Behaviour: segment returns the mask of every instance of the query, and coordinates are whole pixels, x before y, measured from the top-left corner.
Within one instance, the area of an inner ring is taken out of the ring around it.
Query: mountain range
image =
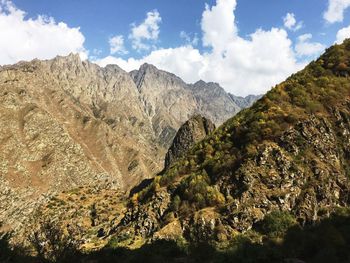
[[[0,220],[3,224],[3,228],[17,228],[35,209],[38,205],[46,202],[50,197],[63,191],[85,186],[92,186],[96,188],[116,189],[125,193],[144,179],[149,178],[163,169],[165,154],[181,124],[195,114],[201,114],[211,119],[218,125],[252,103],[258,96],[237,99],[241,102],[235,102],[235,97],[227,93],[217,84],[200,81],[194,84],[187,84],[178,77],[148,64],[142,65],[139,70],[127,73],[116,65],[108,65],[104,69],[88,61],[81,61],[78,55],[72,54],[66,57],[57,57],[51,60],[24,62],[0,68],[0,194]]]
[[[342,44],[329,47],[321,57],[273,88],[262,97],[236,97],[225,92],[218,84],[199,81],[194,84],[187,84],[174,75],[147,64],[142,65],[139,70],[127,73],[114,64],[101,68],[74,55],[43,61],[38,60],[2,67],[0,71],[0,161],[1,232],[12,231],[13,236],[4,235],[0,243],[8,262],[24,255],[25,248],[29,249],[27,262],[71,262],[74,256],[78,262],[349,262],[350,226],[349,194],[350,188],[350,39]],[[22,248],[8,248],[7,238],[14,244],[22,244]]]

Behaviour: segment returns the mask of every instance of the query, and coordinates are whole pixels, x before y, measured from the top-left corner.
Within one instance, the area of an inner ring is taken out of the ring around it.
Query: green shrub
[[[290,213],[283,211],[274,211],[269,214],[266,215],[261,224],[261,229],[263,233],[264,234],[270,237],[281,237],[285,234],[288,229],[297,224],[295,217],[290,214]]]

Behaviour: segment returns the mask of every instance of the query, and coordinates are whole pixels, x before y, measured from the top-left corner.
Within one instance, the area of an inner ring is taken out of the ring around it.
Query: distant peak
[[[145,63],[141,65],[139,69],[139,71],[158,71],[158,70],[154,65],[146,63]]]
[[[63,61],[79,63],[81,63],[81,59],[79,54],[77,53],[70,53],[69,55],[65,56],[59,56],[61,55],[56,56],[54,60]]]
[[[124,70],[117,65],[115,64],[109,64],[105,66],[105,69],[116,72],[121,72],[121,71],[125,72]]]
[[[195,85],[206,85],[207,83],[201,79],[201,80],[198,81],[193,84]]]

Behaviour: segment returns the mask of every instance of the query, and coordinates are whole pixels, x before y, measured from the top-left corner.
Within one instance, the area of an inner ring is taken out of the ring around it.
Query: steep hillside
[[[278,222],[271,226],[284,229],[295,224],[304,226],[328,216],[338,208],[348,207],[350,184],[349,180],[350,150],[350,40],[346,40],[343,45],[336,45],[330,48],[316,61],[274,88],[247,110],[243,110],[190,150],[189,154],[174,165],[164,175],[156,177],[148,187],[134,195],[124,218],[114,229],[116,241],[123,235],[123,244],[133,245],[134,240],[140,237],[146,240],[164,239],[185,240],[191,242],[209,241],[227,244],[234,240],[239,234],[253,232],[257,239],[263,237],[256,233],[265,222]],[[269,220],[266,215],[271,215]]]
[[[38,236],[33,244],[46,244],[48,238],[46,230],[61,233],[60,237],[69,244],[78,244],[75,249],[85,249],[85,255],[75,250],[73,254],[84,260],[94,260],[98,262],[121,260],[131,262],[148,260],[178,262],[347,262],[350,258],[349,250],[350,136],[350,39],[341,44],[331,47],[318,59],[274,88],[248,109],[242,111],[212,132],[188,150],[186,145],[190,140],[175,140],[173,145],[180,149],[185,146],[186,155],[179,154],[164,173],[142,185],[129,199],[112,189],[96,188],[87,186],[60,193],[40,208],[25,229],[29,236]],[[204,119],[193,118],[182,127],[196,127],[202,136],[206,127]],[[9,254],[7,244],[1,238],[1,244]],[[63,227],[63,232],[59,232],[55,227]]]

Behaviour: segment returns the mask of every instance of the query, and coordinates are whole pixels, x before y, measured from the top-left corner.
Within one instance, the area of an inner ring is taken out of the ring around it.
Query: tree
[[[44,220],[39,224],[38,228],[33,231],[28,237],[28,240],[38,257],[42,262],[71,262],[73,258],[79,255],[79,249],[81,242],[74,238],[77,230],[70,226],[67,226],[67,234],[60,226],[54,222],[49,220]]]

